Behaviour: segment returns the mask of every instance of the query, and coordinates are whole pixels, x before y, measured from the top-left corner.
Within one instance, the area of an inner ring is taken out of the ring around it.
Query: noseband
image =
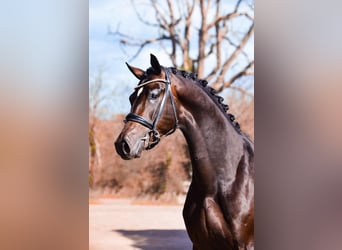
[[[152,123],[143,117],[132,112],[127,115],[125,119],[125,122],[131,121],[136,122],[146,127],[150,130],[147,134],[143,139],[143,141],[153,137],[153,141],[149,141],[146,150],[153,148],[160,140],[160,134],[157,129],[157,126],[160,119],[163,111],[165,107],[167,96],[169,96],[171,105],[173,110],[175,120],[175,124],[173,128],[168,131],[165,135],[169,135],[173,133],[177,129],[178,125],[178,121],[174,99],[172,94],[171,89],[170,73],[168,68],[164,68],[166,79],[154,79],[143,83],[134,88],[138,89],[148,84],[155,82],[161,82],[165,83],[165,89],[163,97],[157,110],[158,110],[157,114]]]

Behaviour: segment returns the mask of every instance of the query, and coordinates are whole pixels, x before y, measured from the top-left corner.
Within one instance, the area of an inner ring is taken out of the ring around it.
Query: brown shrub
[[[253,141],[254,141],[254,97],[251,97],[245,94],[244,94],[237,92],[232,92],[226,98],[229,103],[229,108],[230,106],[229,112],[233,114],[235,117],[237,122],[239,122],[242,131]]]
[[[178,131],[172,135],[162,139],[158,146],[148,152],[143,152],[141,158],[128,161],[122,160],[115,151],[114,146],[114,142],[121,130],[123,125],[121,116],[112,121],[106,121],[98,120],[96,129],[100,146],[102,166],[97,166],[94,171],[93,176],[93,189],[103,189],[120,194],[124,196],[133,196],[137,197],[151,195],[149,196],[158,197],[165,193],[169,193],[175,195],[184,194],[184,181],[189,180],[189,175],[185,166],[189,166],[190,162],[187,154],[185,141],[181,133]]]

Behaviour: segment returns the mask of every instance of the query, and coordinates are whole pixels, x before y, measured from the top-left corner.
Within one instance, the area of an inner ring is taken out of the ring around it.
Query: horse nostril
[[[124,154],[128,155],[130,152],[130,148],[127,142],[124,140],[122,143],[122,149]]]

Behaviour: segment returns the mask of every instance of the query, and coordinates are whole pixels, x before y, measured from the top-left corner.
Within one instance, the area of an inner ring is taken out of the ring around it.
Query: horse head
[[[125,124],[123,129],[115,142],[115,147],[117,152],[122,158],[127,160],[140,157],[142,151],[150,149],[157,145],[161,137],[172,133],[176,130],[178,123],[176,107],[171,87],[171,75],[168,68],[162,67],[155,56],[151,54],[151,60],[150,58],[151,67],[145,71],[139,68],[133,67],[126,63],[129,69],[139,81],[129,99],[131,104],[131,110],[124,120]]]

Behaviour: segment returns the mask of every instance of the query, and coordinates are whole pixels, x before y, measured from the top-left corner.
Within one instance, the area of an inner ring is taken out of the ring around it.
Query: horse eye
[[[160,90],[159,89],[155,89],[151,91],[149,95],[149,99],[151,100],[154,100],[158,98],[160,94]]]

